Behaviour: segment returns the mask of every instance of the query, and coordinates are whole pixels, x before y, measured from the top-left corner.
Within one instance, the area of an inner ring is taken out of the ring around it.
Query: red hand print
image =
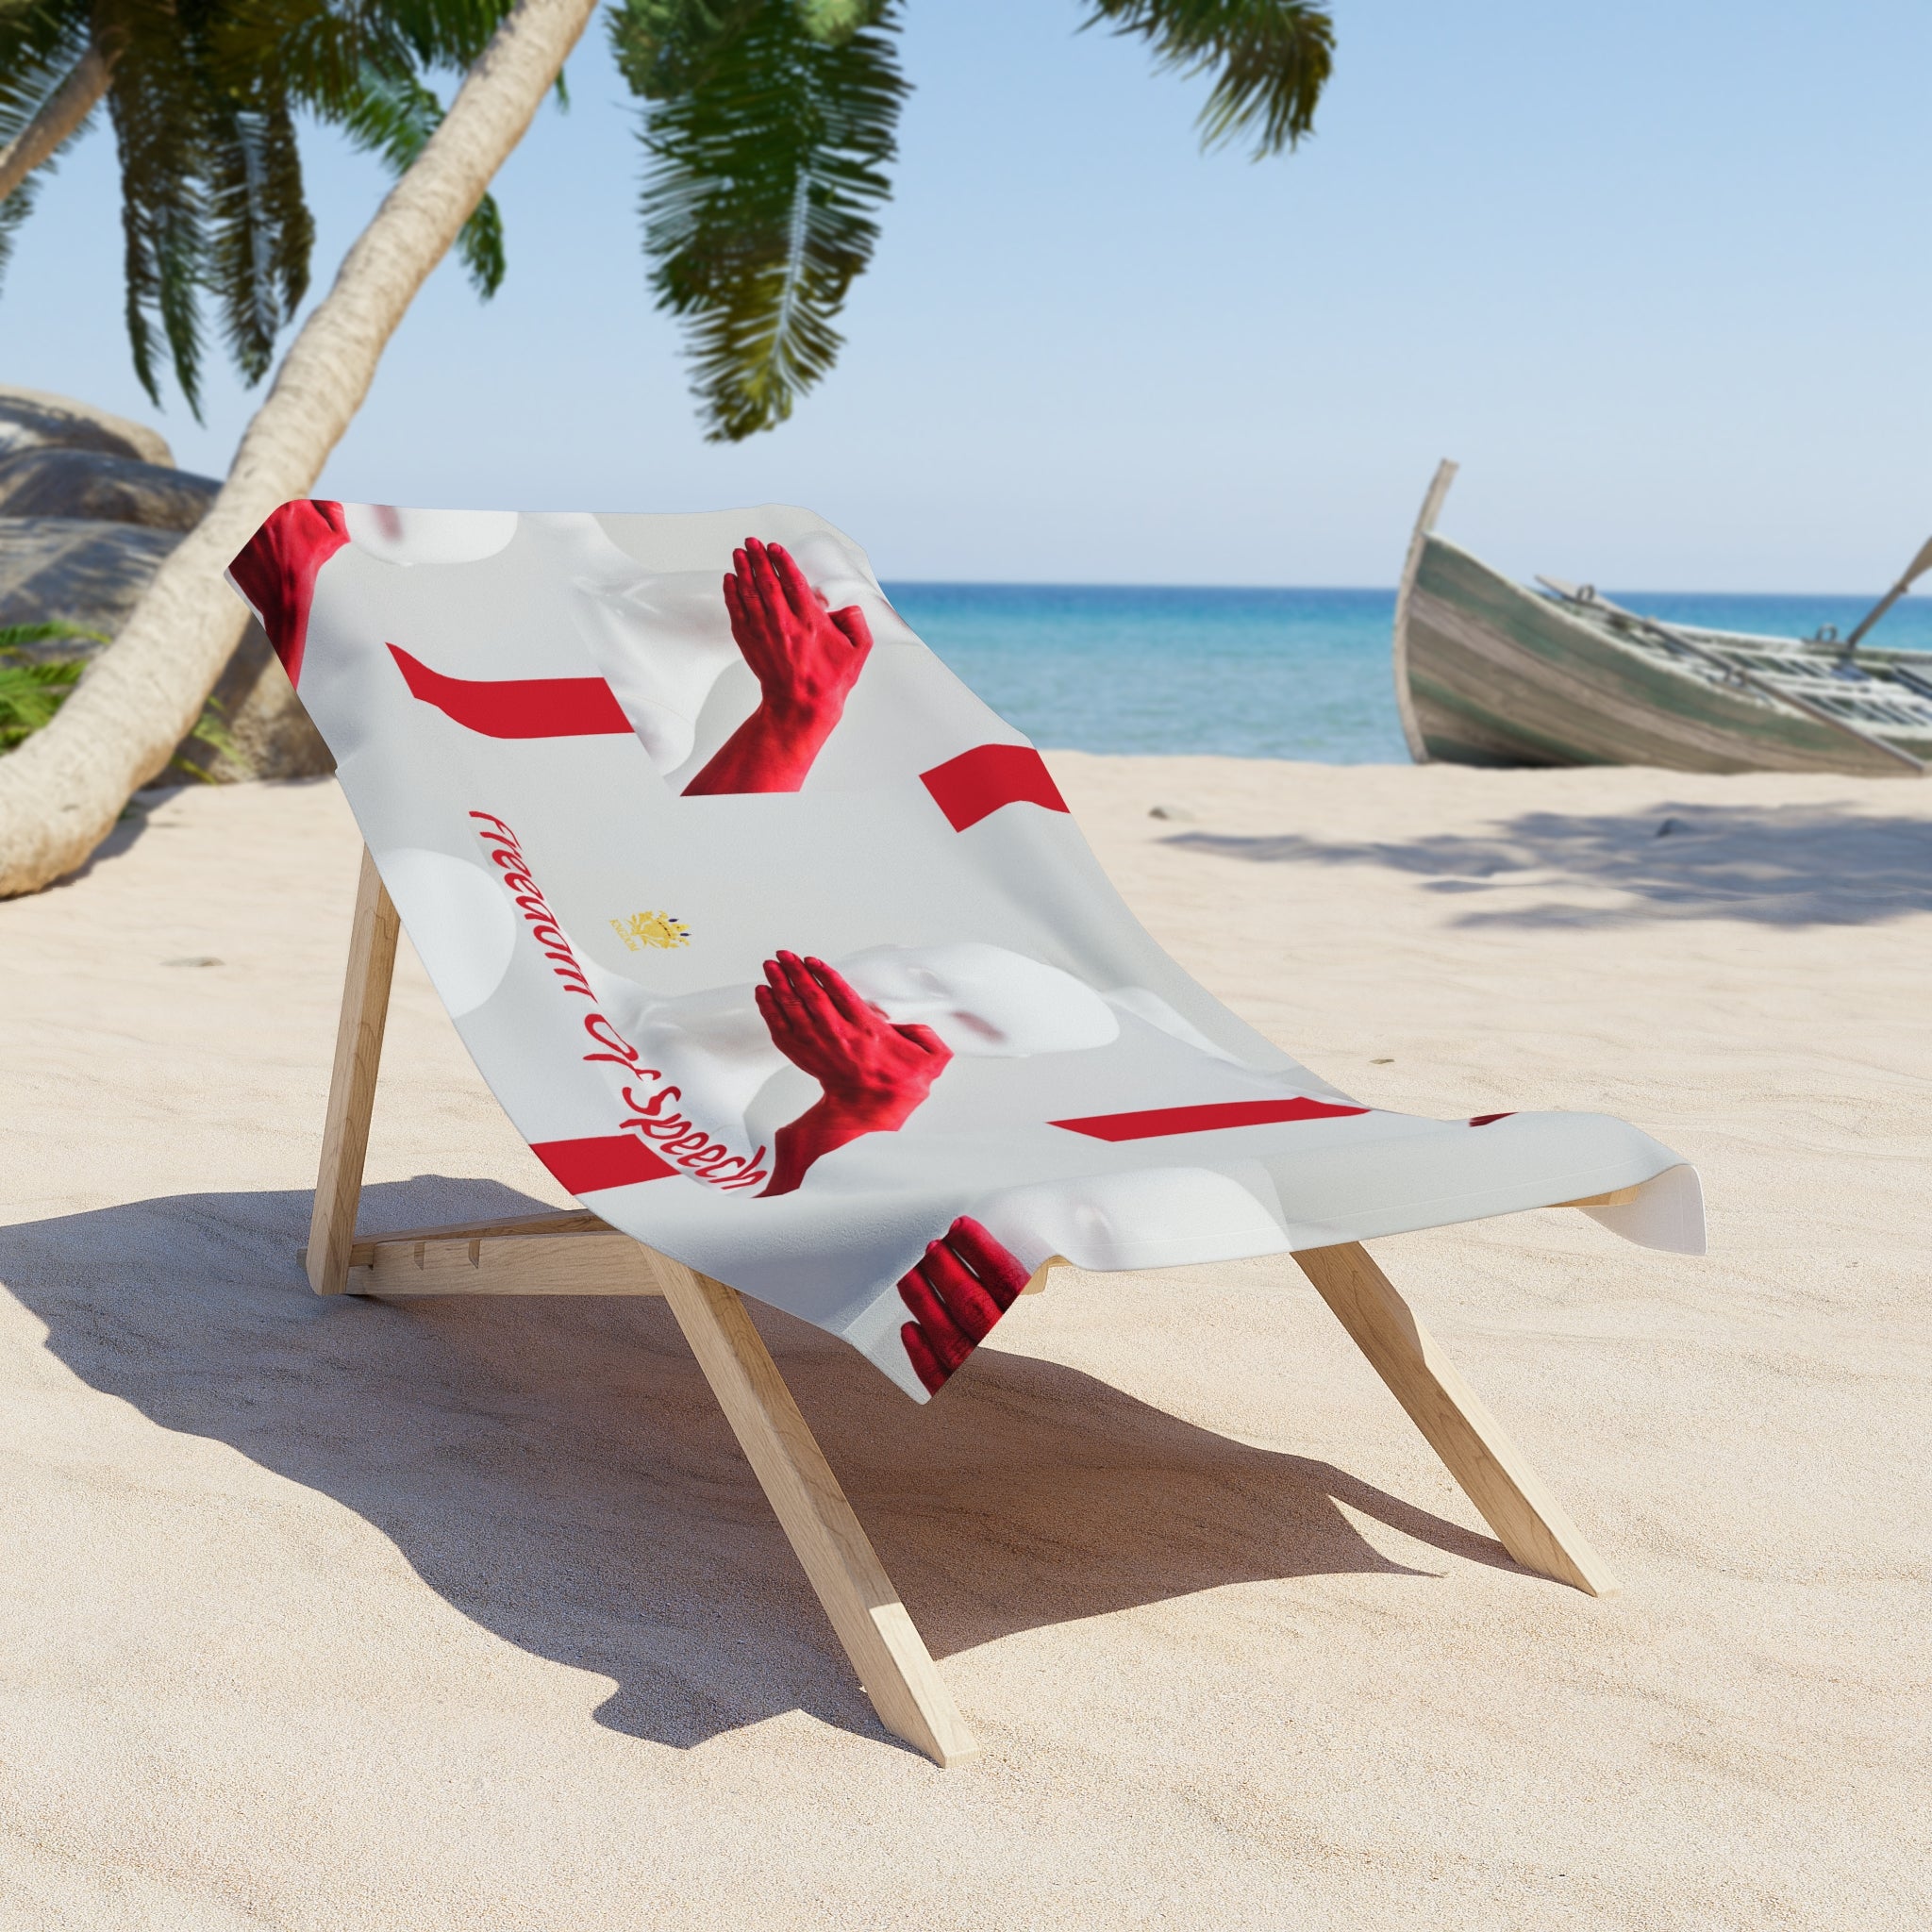
[[[774,1137],[774,1172],[766,1196],[795,1191],[813,1160],[864,1133],[896,1131],[924,1100],[953,1055],[937,1034],[923,1025],[897,1026],[860,998],[840,974],[821,960],[782,951],[764,966],[766,983],[755,989],[758,1009],[778,1050],[823,1087],[824,1098]]]
[[[976,1220],[963,1216],[955,1221],[944,1239],[928,1243],[924,1258],[899,1280],[899,1294],[915,1319],[901,1327],[902,1342],[927,1393],[935,1393],[993,1327],[1025,1286],[1029,1277],[1027,1269]]]
[[[761,688],[760,705],[685,789],[685,795],[797,791],[843,712],[844,704],[869,656],[873,641],[865,615],[857,605],[830,611],[784,547],[750,538],[734,555],[734,571],[722,581],[733,637]]]

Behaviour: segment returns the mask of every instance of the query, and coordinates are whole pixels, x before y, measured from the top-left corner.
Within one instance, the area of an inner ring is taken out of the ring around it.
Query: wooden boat
[[[1870,628],[1932,563],[1932,542],[1868,617],[1843,641],[1826,632],[1808,640],[1750,635],[1666,623],[1622,608],[1591,589],[1540,577],[1541,592],[1517,584],[1433,532],[1455,466],[1445,461],[1438,471],[1417,524],[1398,592],[1394,634],[1395,694],[1413,758],[1481,765],[1641,764],[1690,772],[1809,771],[1881,775],[1924,774],[1932,757],[1932,653],[1873,648],[1862,641]]]

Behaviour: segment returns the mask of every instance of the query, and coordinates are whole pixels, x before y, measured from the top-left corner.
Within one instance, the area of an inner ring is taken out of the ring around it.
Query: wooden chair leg
[[[1359,1242],[1296,1253],[1298,1264],[1511,1555],[1522,1565],[1598,1596],[1612,1594],[1620,1585],[1459,1373],[1446,1359],[1402,1297]]]
[[[647,1250],[675,1317],[885,1727],[945,1767],[977,1755],[978,1746],[735,1290]]]
[[[320,1167],[306,1256],[308,1275],[316,1293],[328,1295],[345,1292],[399,928],[398,916],[365,846],[358,890]]]

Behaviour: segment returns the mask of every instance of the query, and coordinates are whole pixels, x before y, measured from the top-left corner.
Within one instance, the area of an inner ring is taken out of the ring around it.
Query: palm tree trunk
[[[0,150],[0,202],[4,202],[42,162],[51,157],[79,126],[107,92],[111,75],[111,61],[92,43],[14,141]]]
[[[167,558],[110,649],[102,653],[53,721],[0,761],[0,897],[36,891],[81,864],[114,824],[130,793],[160,771],[199,714],[245,624],[245,612],[222,577],[226,565],[275,507],[308,491],[368,391],[383,350],[422,283],[443,257],[499,167],[521,139],[591,14],[598,0],[520,0],[467,76],[444,120],[347,255],[328,295],[308,317],[281,364],[271,392],[244,432],[229,476],[203,520]]]

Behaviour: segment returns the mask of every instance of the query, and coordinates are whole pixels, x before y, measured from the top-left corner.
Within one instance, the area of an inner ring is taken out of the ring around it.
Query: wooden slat
[[[399,927],[398,915],[384,888],[371,854],[363,848],[320,1167],[305,1260],[310,1284],[319,1295],[345,1291]]]
[[[1359,1242],[1299,1252],[1294,1258],[1516,1561],[1595,1596],[1616,1591],[1617,1581],[1459,1373],[1449,1363],[1396,1290]]]
[[[377,1296],[471,1295],[655,1295],[662,1292],[643,1247],[630,1237],[608,1229],[603,1233],[501,1234],[397,1240],[386,1237],[358,1244],[357,1253],[368,1252],[369,1262],[357,1264],[355,1291]]]
[[[615,1266],[605,1254],[611,1242],[639,1245],[589,1209],[560,1210],[368,1235],[355,1240],[349,1257],[355,1292],[378,1294],[661,1292],[654,1279],[643,1289],[629,1284],[631,1271]],[[1020,1293],[1039,1294],[1048,1288],[1053,1270],[1072,1265],[1056,1254],[1036,1269]],[[572,1269],[579,1267],[590,1285],[573,1286]],[[513,1279],[518,1270],[529,1271],[527,1287]],[[306,1264],[307,1248],[296,1252]]]
[[[488,1220],[383,1232],[357,1238],[350,1246],[350,1267],[367,1267],[374,1261],[375,1245],[501,1235],[609,1231],[609,1224],[590,1210],[580,1208],[550,1210]],[[297,1260],[306,1266],[307,1246],[297,1250]]]
[[[945,1767],[974,1756],[978,1747],[736,1291],[660,1255],[646,1253],[675,1317],[885,1727]]]

